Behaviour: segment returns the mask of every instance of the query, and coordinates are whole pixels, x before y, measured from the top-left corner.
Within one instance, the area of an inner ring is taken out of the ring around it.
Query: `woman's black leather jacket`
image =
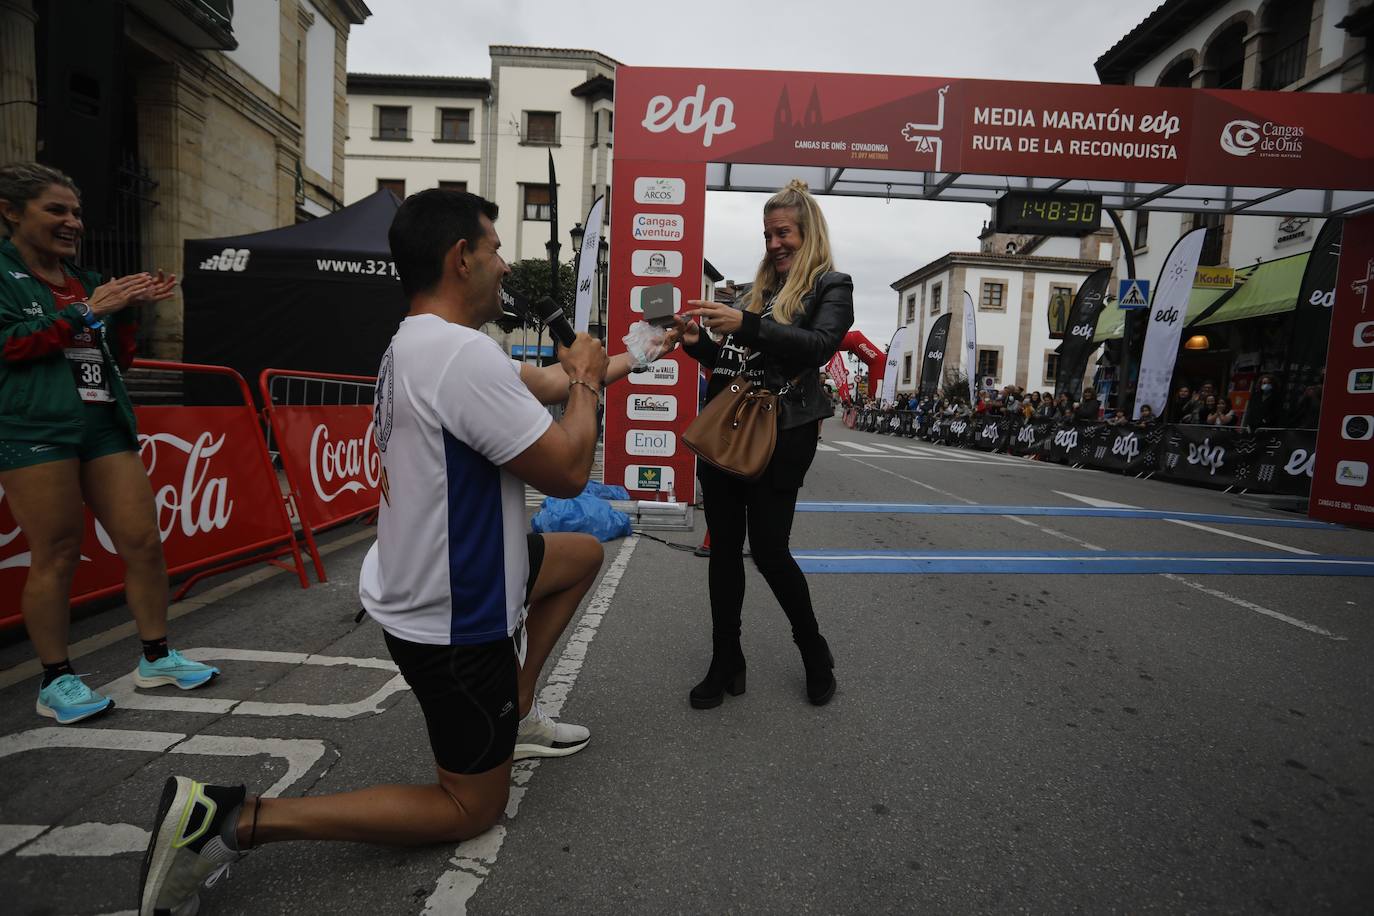
[[[833,415],[831,400],[822,389],[818,368],[830,360],[854,322],[852,278],[847,274],[833,271],[820,275],[812,291],[803,296],[804,312],[791,324],[784,324],[751,312],[744,312],[742,327],[731,335],[734,344],[748,348],[763,355],[765,384],[776,391],[782,390],[791,379],[798,379],[779,399],[779,429],[789,429]],[[703,332],[697,343],[683,348],[705,367],[714,367],[720,347]]]

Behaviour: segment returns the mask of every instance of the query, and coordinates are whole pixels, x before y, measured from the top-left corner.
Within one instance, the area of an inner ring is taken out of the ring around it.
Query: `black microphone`
[[[573,328],[561,308],[551,297],[546,296],[534,303],[534,309],[550,333],[552,337],[565,347],[572,347],[576,336]]]

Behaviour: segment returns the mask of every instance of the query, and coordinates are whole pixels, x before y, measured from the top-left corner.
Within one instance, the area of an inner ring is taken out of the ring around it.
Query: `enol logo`
[[[639,430],[631,429],[626,432],[626,452],[631,455],[644,456],[660,456],[665,457],[673,455],[675,451],[675,435],[672,431],[660,430]]]
[[[1229,154],[1240,157],[1247,157],[1254,153],[1261,139],[1260,125],[1252,121],[1239,119],[1228,122],[1223,128],[1219,140],[1222,149]]]
[[[695,94],[680,100],[675,104],[669,96],[655,95],[649,102],[641,125],[652,133],[660,133],[672,128],[684,134],[692,134],[698,131],[703,131],[702,143],[709,148],[715,136],[729,132],[734,129],[732,100],[722,97],[714,99],[707,106],[704,84],[698,84]]]

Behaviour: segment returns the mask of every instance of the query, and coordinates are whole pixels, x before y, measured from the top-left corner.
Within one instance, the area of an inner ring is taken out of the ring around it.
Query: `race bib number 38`
[[[76,347],[66,349],[65,353],[72,369],[78,392],[83,402],[94,403],[104,403],[113,401],[102,350],[92,347]]]

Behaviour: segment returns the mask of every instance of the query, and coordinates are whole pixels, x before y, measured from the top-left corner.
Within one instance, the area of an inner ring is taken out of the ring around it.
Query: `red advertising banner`
[[[675,311],[684,311],[689,301],[701,298],[703,286],[703,237],[705,194],[705,165],[617,159],[613,180],[610,263],[608,351],[613,355],[627,349],[621,339],[631,323],[642,319],[640,297],[649,286],[673,284]],[[669,491],[679,501],[692,501],[695,487],[695,455],[681,443],[681,433],[696,415],[698,403],[698,363],[679,350],[606,390],[604,483],[624,486],[634,499],[664,498]],[[671,234],[648,230],[667,221],[676,228]]]
[[[274,544],[289,543],[292,537],[281,508],[282,497],[275,477],[267,466],[260,429],[252,411],[245,407],[177,407],[136,407],[141,456],[150,480],[168,570],[175,572],[196,568],[226,557]],[[121,589],[125,570],[107,533],[87,511],[81,557],[72,589],[72,602]],[[31,562],[27,544],[0,493],[0,625],[18,622],[19,597]]]
[[[344,406],[274,406],[270,414],[277,447],[292,485],[298,512],[303,522],[314,530],[377,508],[380,496],[381,463],[372,432],[373,409],[370,405]]]
[[[1374,529],[1374,486],[1371,482],[1371,469],[1374,465],[1374,214],[1345,221],[1335,291],[1320,420],[1308,515],[1314,518]]]
[[[617,73],[616,159],[686,162],[747,163],[1203,185],[1360,190],[1374,186],[1374,122],[1367,95],[1180,89],[851,74],[619,67]]]

